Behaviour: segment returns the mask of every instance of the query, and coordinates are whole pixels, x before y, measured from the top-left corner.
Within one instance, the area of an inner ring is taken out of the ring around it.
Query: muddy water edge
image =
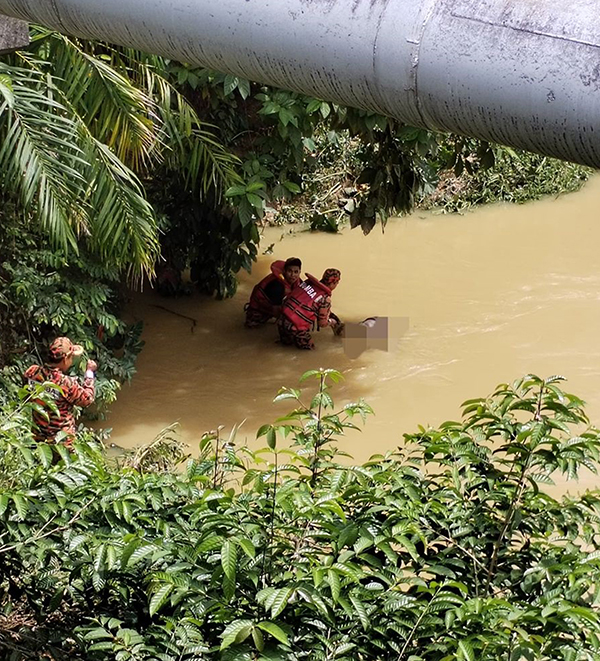
[[[497,205],[481,208],[461,216],[419,213],[389,222],[383,235],[378,228],[365,238],[359,231],[346,230],[337,235],[309,232],[299,226],[266,229],[262,249],[274,244],[272,254],[261,256],[251,275],[241,274],[238,293],[233,299],[219,302],[198,295],[166,300],[150,290],[133,296],[127,315],[144,321],[144,346],[132,384],[125,386],[104,424],[113,429],[112,440],[122,448],[150,442],[163,427],[178,421],[180,436],[194,451],[203,432],[223,424],[226,429],[243,421],[238,440],[253,445],[257,427],[288,411],[289,403],[271,403],[281,385],[295,386],[304,370],[330,366],[343,372],[346,378],[332,393],[340,405],[364,396],[376,412],[361,432],[351,433],[342,440],[342,448],[360,461],[403,444],[403,433],[458,417],[462,400],[487,394],[498,384],[532,372],[542,376],[561,374],[568,378],[565,388],[585,399],[592,423],[600,424],[600,222],[600,178],[596,176],[578,193],[519,206]],[[385,351],[372,348],[351,359],[329,329],[315,334],[316,351],[300,352],[278,345],[275,325],[249,331],[243,327],[243,307],[255,282],[268,273],[270,261],[299,255],[307,271],[319,276],[326,267],[340,268],[343,279],[333,295],[333,310],[346,321],[359,321],[368,316],[408,317],[409,329]],[[598,479],[588,475],[574,489],[600,484]]]

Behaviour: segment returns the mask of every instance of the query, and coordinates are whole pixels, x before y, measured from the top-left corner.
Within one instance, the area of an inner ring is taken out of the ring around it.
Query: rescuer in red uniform
[[[37,385],[47,383],[55,384],[58,388],[48,388],[48,396],[52,399],[56,409],[42,399],[36,400],[41,408],[33,413],[33,433],[36,440],[54,443],[58,434],[63,432],[65,445],[69,448],[75,439],[76,425],[73,410],[75,406],[86,407],[93,403],[95,396],[95,374],[97,367],[96,363],[90,359],[87,363],[85,377],[82,384],[77,378],[65,374],[72,366],[74,357],[83,354],[83,347],[72,343],[68,337],[58,337],[51,343],[48,350],[49,356],[48,360],[43,366],[32,365],[24,373],[25,381],[31,385]]]
[[[253,289],[249,303],[245,306],[246,314],[245,327],[252,328],[263,325],[273,318],[277,319],[279,317],[283,300],[299,283],[302,264],[299,258],[292,257],[285,261],[279,260],[271,263],[271,273],[261,280]]]
[[[281,343],[287,345],[295,345],[298,349],[310,350],[315,348],[310,332],[315,329],[330,326],[335,330],[340,323],[338,319],[331,314],[331,294],[341,280],[341,274],[339,270],[331,268],[324,272],[320,281],[313,276],[306,274],[306,280],[299,284],[284,300],[278,322],[278,327]]]

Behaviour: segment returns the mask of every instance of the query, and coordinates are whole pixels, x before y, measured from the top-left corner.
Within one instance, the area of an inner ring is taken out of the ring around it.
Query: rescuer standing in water
[[[298,349],[313,350],[315,346],[310,333],[315,327],[319,328],[331,326],[335,332],[340,322],[336,317],[331,315],[331,294],[341,280],[341,271],[330,267],[323,274],[322,279],[318,280],[309,274],[306,274],[306,280],[299,284],[284,300],[278,322],[278,327],[281,343],[287,345],[295,345]]]
[[[65,374],[73,364],[74,357],[81,355],[84,350],[82,346],[74,344],[66,337],[58,337],[50,345],[48,351],[48,360],[43,366],[31,365],[24,374],[25,380],[31,385],[38,385],[48,382],[54,384],[59,388],[48,388],[48,395],[54,401],[57,411],[50,407],[41,399],[36,401],[40,406],[40,410],[33,413],[33,431],[35,440],[54,443],[58,434],[62,432],[66,435],[64,441],[66,446],[70,447],[75,439],[76,428],[73,410],[75,406],[86,407],[93,403],[95,396],[95,374],[97,366],[94,361],[88,360],[83,384],[76,378]]]
[[[302,264],[300,258],[291,257],[284,262],[280,260],[271,263],[271,273],[261,280],[253,289],[249,303],[245,306],[246,314],[245,327],[252,328],[262,326],[272,318],[277,319],[281,311],[281,306],[285,296],[289,295],[300,282],[300,275]]]

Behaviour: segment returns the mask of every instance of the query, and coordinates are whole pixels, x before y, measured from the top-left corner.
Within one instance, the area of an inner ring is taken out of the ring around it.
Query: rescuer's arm
[[[329,324],[332,328],[335,335],[339,335],[343,332],[345,328],[345,324],[341,320],[336,314],[330,311],[329,320]]]
[[[41,373],[41,368],[37,365],[32,365],[26,370],[23,376],[23,381],[24,379],[25,384],[31,383],[33,381],[40,382],[38,383],[43,383],[44,380],[40,373]]]
[[[88,361],[84,380],[82,385],[76,378],[70,377],[65,377],[62,386],[64,392],[63,396],[66,401],[75,406],[86,407],[92,404],[95,398],[95,372],[97,368],[95,361]]]
[[[319,328],[325,327],[330,325],[331,299],[329,296],[325,296],[318,304],[318,308],[317,312],[318,324]]]

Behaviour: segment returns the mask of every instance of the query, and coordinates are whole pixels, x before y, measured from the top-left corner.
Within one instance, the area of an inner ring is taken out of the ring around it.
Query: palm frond
[[[155,101],[155,109],[162,122],[163,128],[163,136],[162,140],[166,147],[165,160],[168,167],[182,172],[186,185],[197,189],[201,195],[206,195],[210,190],[218,201],[225,189],[241,180],[236,170],[240,162],[238,158],[227,149],[218,137],[218,127],[202,121],[186,97],[182,94],[161,74],[167,67],[163,58],[136,50],[123,48],[118,51],[122,58],[126,58],[127,66],[137,85],[144,88]]]
[[[11,80],[9,76],[5,74],[0,74],[0,94],[8,105],[11,109],[14,105],[14,94]]]
[[[95,42],[84,42],[37,27],[33,29],[33,42],[47,50],[57,84],[88,126],[94,137],[111,147],[122,162],[138,172],[148,170],[152,164],[164,158],[168,167],[181,172],[185,185],[195,188],[203,197],[210,192],[218,202],[224,190],[240,180],[236,169],[240,162],[218,139],[218,128],[202,121],[189,101],[162,75],[168,66],[163,58],[130,48],[123,48]]]
[[[52,239],[54,245],[65,250],[71,249],[77,251],[77,233],[86,230],[87,217],[84,201],[87,184],[81,172],[85,157],[79,147],[77,122],[71,117],[64,106],[47,94],[47,80],[42,72],[18,67],[12,67],[0,62],[0,74],[10,79],[12,100],[3,93],[4,100],[0,106],[0,186],[18,194],[21,203],[27,212],[33,214]]]
[[[105,262],[128,271],[131,279],[137,279],[144,273],[150,274],[159,251],[156,218],[137,177],[110,149],[94,136],[60,88],[55,87],[53,78],[45,72],[46,63],[27,56],[21,60],[33,68],[27,69],[0,64],[0,73],[10,77],[15,101],[12,110],[5,100],[0,108],[0,187],[17,186],[24,211],[36,213],[41,226],[49,235],[54,245],[68,251],[78,249],[77,237],[84,237],[90,247]]]
[[[90,236],[89,242],[94,251],[104,259],[113,261],[118,267],[127,271],[130,278],[136,282],[145,274],[151,274],[160,250],[154,211],[146,199],[141,184],[133,172],[123,164],[109,148],[88,133],[85,143],[89,166],[90,183],[87,201],[91,209]]]
[[[192,105],[166,78],[167,63],[161,58],[134,50],[72,39],[41,28],[33,28],[33,51],[20,51],[9,60],[16,63],[7,74],[13,82],[0,77],[0,165],[3,184],[18,180],[24,210],[36,212],[41,224],[59,247],[77,249],[77,239],[84,236],[91,249],[106,262],[128,270],[131,277],[138,278],[143,272],[151,273],[159,249],[155,214],[134,171],[148,176],[162,159],[166,168],[181,173],[182,183],[218,203],[225,189],[240,180],[236,170],[239,161],[219,140],[217,127],[202,122]]]
[[[157,114],[153,98],[142,88],[135,85],[129,77],[127,71],[114,66],[112,49],[90,42],[82,42],[42,28],[33,28],[35,38],[34,42],[38,47],[46,49],[55,83],[75,110],[86,123],[95,138],[109,146],[123,163],[138,171],[148,167],[160,157],[161,121]]]

